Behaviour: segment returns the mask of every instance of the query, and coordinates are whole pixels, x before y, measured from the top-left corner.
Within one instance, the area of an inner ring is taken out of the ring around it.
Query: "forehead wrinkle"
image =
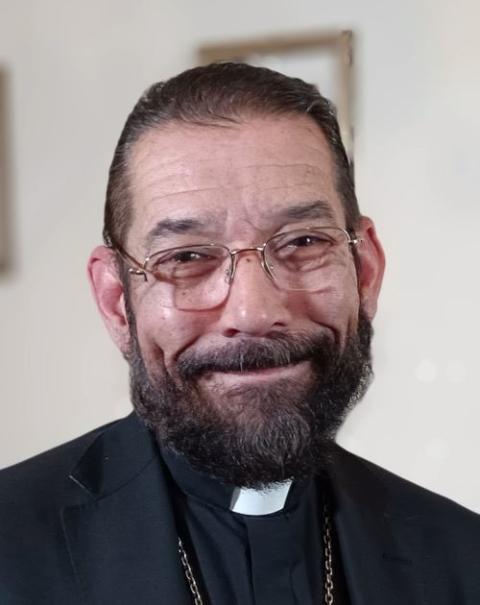
[[[300,188],[312,188],[313,191],[319,191],[319,186],[318,182],[301,180],[299,181],[288,184],[277,184],[269,186],[265,186],[261,188],[260,192],[282,191],[287,192],[291,191],[298,192]],[[325,197],[327,193],[325,193],[320,197]],[[302,194],[301,197],[305,199],[305,195]],[[249,186],[247,186],[243,189],[249,189]],[[299,197],[298,194],[292,197]],[[294,201],[294,199],[290,200],[290,197],[288,201]]]
[[[295,174],[313,175],[324,172],[324,167],[325,166],[302,162],[286,162],[280,163],[274,162],[264,163],[259,162],[252,164],[252,163],[243,165],[242,168],[243,168],[254,173],[267,171],[274,175],[278,174],[282,175],[286,172],[292,172]]]
[[[221,194],[225,196],[231,196],[235,191],[235,198],[240,193],[253,194],[258,187],[258,183],[250,183],[246,184],[238,184],[230,187],[220,186],[216,186],[196,188],[187,188],[176,191],[170,191],[154,195],[148,199],[148,204],[154,203],[166,199],[173,199],[183,196],[193,196],[199,194],[206,194],[210,193]],[[279,191],[286,193],[293,190],[297,192],[300,187],[307,187],[318,188],[318,183],[312,180],[299,179],[293,182],[268,186],[263,185],[257,192],[262,195],[268,193]],[[152,182],[151,186],[145,186],[143,192],[148,198],[148,191],[157,184]]]
[[[141,137],[135,144],[131,152],[129,164],[131,172],[133,176],[148,176],[150,172],[166,171],[165,178],[179,178],[180,175],[191,176],[199,172],[198,167],[209,166],[212,161],[212,157],[200,155],[195,151],[185,148],[185,145],[175,147],[177,144],[164,144],[161,138],[158,140],[151,137]],[[156,133],[150,132],[146,134],[154,135]],[[219,157],[223,157],[223,153],[219,153]]]
[[[305,186],[312,185],[317,188],[321,185],[330,189],[332,188],[332,184],[331,180],[328,176],[327,169],[320,166],[315,166],[308,164],[299,163],[295,164],[277,164],[253,165],[243,166],[244,173],[235,174],[235,179],[239,187],[258,186],[263,190],[268,190],[274,188],[279,188],[290,189],[297,186]]]
[[[307,171],[315,170],[316,166],[315,165],[303,162],[282,162],[284,163],[276,162],[270,162],[272,163],[256,164],[247,164],[243,167],[250,169],[259,169],[278,168],[283,169],[291,167],[294,168],[302,167],[307,169]]]
[[[132,167],[133,177],[137,190],[147,192],[152,188],[158,188],[162,189],[170,187],[174,190],[162,193],[154,198],[161,198],[186,192],[205,192],[235,187],[240,190],[253,186],[257,186],[260,180],[263,189],[269,190],[263,186],[265,181],[277,180],[279,188],[283,186],[292,188],[295,184],[284,182],[293,178],[302,185],[307,185],[306,180],[316,176],[323,177],[327,167],[322,165],[316,165],[304,162],[281,163],[283,162],[253,163],[249,162],[244,164],[233,161],[223,166],[221,171],[217,171],[216,158],[200,158],[188,153],[172,159],[168,162],[162,161],[156,162],[153,155],[144,152],[144,156],[151,156],[154,161]],[[194,186],[197,180],[198,187]]]
[[[205,187],[207,188],[195,189],[186,189],[178,191],[165,193],[163,194],[153,196],[148,202],[152,203],[168,198],[174,198],[178,196],[209,192],[217,191],[220,189],[213,187]]]
[[[151,189],[167,189],[172,186],[188,188],[188,175],[180,173],[172,174],[165,174],[160,166],[152,166],[149,170],[141,173],[141,174],[137,172],[133,178],[137,190],[144,191],[148,191]]]
[[[189,157],[181,150],[175,154],[171,146],[164,154],[161,149],[159,150],[155,149],[155,145],[151,144],[144,149],[144,146],[147,141],[138,141],[131,152],[131,157],[129,163],[129,177],[137,190],[147,190],[153,187],[164,187],[169,185],[172,181],[178,186],[188,187],[188,179],[191,178],[195,171],[193,166],[198,161],[187,163],[184,156]],[[142,142],[143,145],[138,144]]]
[[[247,192],[255,187],[255,185],[250,184],[231,187],[209,187],[190,189],[185,189],[178,191],[155,195],[148,202],[153,202],[160,201],[166,198],[174,198],[178,196],[201,193],[213,193],[211,192],[229,194],[233,191],[245,191]],[[308,187],[311,186],[317,186],[318,184],[312,181],[298,180],[300,181],[292,183],[289,185],[275,185],[262,187],[261,192],[288,191],[294,189],[296,192],[300,186]]]

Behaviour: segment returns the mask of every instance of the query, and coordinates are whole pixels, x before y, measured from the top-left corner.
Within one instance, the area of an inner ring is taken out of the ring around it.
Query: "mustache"
[[[202,351],[187,351],[180,355],[176,365],[179,375],[185,380],[190,380],[208,372],[218,371],[225,372],[240,372],[275,368],[298,363],[312,359],[318,366],[327,366],[334,365],[339,353],[336,344],[331,337],[325,334],[314,336],[303,334],[270,333],[269,337],[261,340],[245,339],[229,343],[219,348]]]

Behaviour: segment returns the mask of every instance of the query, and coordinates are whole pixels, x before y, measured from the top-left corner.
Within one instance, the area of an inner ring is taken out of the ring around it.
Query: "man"
[[[364,605],[472,605],[480,603],[480,524],[477,515],[405,481],[337,447],[333,439],[348,410],[363,396],[371,375],[370,337],[385,262],[372,220],[360,215],[347,160],[332,107],[312,85],[263,69],[227,63],[193,69],[148,89],[129,116],[116,150],[110,172],[105,213],[104,244],[93,251],[88,266],[93,292],[106,327],[130,366],[134,414],[0,473],[0,603],[5,604],[173,604],[310,605],[321,603]]]

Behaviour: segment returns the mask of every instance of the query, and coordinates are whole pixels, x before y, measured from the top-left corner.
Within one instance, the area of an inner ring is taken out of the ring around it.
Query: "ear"
[[[357,232],[361,240],[356,249],[358,257],[357,267],[359,295],[362,307],[370,320],[376,315],[378,297],[380,292],[385,266],[385,257],[383,249],[375,231],[375,227],[372,220],[367,217],[361,217],[359,228]]]
[[[124,298],[125,294],[123,285],[119,276],[114,251],[104,246],[99,246],[91,253],[87,267],[88,275],[93,295],[102,318],[112,338],[116,345],[124,355],[128,352],[130,335],[125,306]]]

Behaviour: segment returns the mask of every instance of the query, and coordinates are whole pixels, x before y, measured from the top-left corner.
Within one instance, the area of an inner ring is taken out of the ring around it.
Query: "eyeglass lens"
[[[158,282],[155,286],[159,304],[163,306],[187,310],[199,310],[213,308],[223,302],[227,296],[230,286],[231,258],[228,248],[218,245],[204,245],[206,246],[179,247],[151,255],[145,268],[156,277]],[[266,243],[264,251],[265,261],[268,267],[266,271],[279,289],[306,291],[314,291],[320,289],[348,249],[349,234],[338,228],[324,228],[294,231],[273,237]]]

